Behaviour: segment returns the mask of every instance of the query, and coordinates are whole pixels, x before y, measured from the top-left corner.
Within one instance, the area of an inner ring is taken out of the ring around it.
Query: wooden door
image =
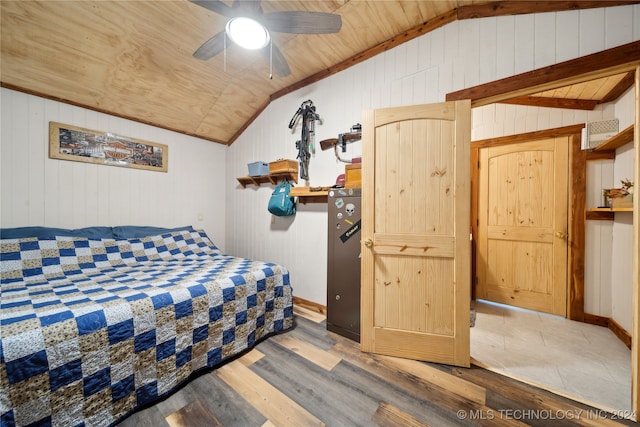
[[[362,254],[361,347],[362,351],[469,367],[470,361],[469,325],[470,297],[470,101],[457,101],[444,103],[366,111],[363,118]]]
[[[567,284],[567,262],[568,156],[569,138],[565,136],[534,141],[481,149],[479,155],[478,235],[476,264],[477,274],[476,298],[483,299],[562,316],[566,316]]]

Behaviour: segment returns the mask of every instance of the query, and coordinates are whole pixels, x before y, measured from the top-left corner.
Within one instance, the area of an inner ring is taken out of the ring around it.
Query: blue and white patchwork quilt
[[[229,256],[221,253],[203,232],[187,230],[133,239],[94,239],[75,237],[49,237],[0,240],[1,287],[0,298],[0,426],[46,425],[63,426],[89,425],[102,426],[113,425],[134,410],[167,394],[197,370],[216,366],[222,361],[252,347],[260,338],[292,328],[293,322],[292,293],[287,269],[279,265]]]

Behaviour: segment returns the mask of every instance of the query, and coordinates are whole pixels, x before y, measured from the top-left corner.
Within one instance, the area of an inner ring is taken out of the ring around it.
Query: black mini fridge
[[[357,188],[338,188],[328,190],[328,242],[327,297],[327,329],[350,339],[360,342],[360,308],[361,224],[361,190]]]

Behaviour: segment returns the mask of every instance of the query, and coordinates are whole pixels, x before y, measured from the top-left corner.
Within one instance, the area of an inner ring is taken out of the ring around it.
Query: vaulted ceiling
[[[229,43],[226,50],[206,61],[194,58],[193,52],[207,40],[224,29],[229,18],[187,0],[141,1],[56,1],[2,0],[0,4],[1,23],[1,85],[5,87],[34,94],[187,134],[224,144],[231,144],[253,120],[272,100],[457,19],[607,6],[636,3],[632,1],[550,1],[538,2],[516,1],[450,0],[427,1],[403,0],[370,1],[360,0],[264,0],[261,4],[264,13],[279,11],[308,11],[340,14],[342,22],[340,32],[333,34],[292,34],[272,32],[273,41],[289,65],[292,74],[282,77],[271,73],[269,55],[259,51],[246,51]],[[536,94],[537,100],[562,98],[571,99],[588,98],[585,90],[575,88],[561,92]],[[611,92],[604,87],[620,87],[621,74],[615,81],[601,82],[598,97],[604,97]],[[520,103],[531,103],[531,96],[514,101]]]

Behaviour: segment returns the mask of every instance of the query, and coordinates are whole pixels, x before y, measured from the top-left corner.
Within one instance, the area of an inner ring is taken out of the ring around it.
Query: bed
[[[3,230],[0,242],[1,283],[0,302],[0,426],[45,425],[63,426],[88,425],[105,426],[115,424],[136,409],[162,398],[199,371],[210,368],[250,348],[263,338],[290,329],[293,324],[292,291],[287,270],[281,265],[230,256],[222,253],[202,231],[187,227],[168,230],[149,227],[93,227],[79,231],[41,228]]]

